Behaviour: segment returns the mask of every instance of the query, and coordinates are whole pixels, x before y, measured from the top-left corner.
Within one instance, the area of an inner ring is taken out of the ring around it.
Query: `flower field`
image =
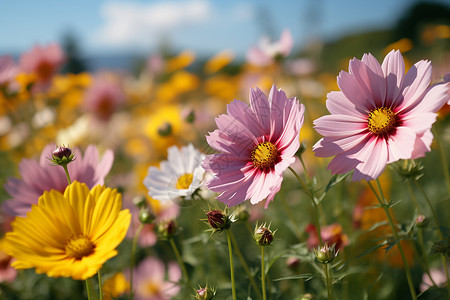
[[[0,299],[154,299],[450,299],[450,105],[450,25],[430,24],[423,27],[418,42],[404,36],[371,48],[345,42],[324,44],[321,51],[293,52],[294,40],[288,28],[280,33],[277,40],[264,40],[248,49],[244,60],[225,49],[208,58],[188,49],[171,53],[150,53],[129,70],[70,70],[74,57],[58,43],[38,44],[16,58],[8,54],[0,56],[0,224]]]

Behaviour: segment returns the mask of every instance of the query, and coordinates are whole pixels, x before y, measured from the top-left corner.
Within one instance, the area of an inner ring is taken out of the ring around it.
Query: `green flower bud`
[[[205,288],[201,288],[197,290],[196,291],[195,299],[202,300],[212,300],[216,293],[216,291],[217,290],[209,288],[206,284],[206,286]]]
[[[176,234],[177,226],[174,220],[170,220],[168,221],[162,221],[158,223],[157,230],[159,236],[163,239],[168,239],[172,237]]]
[[[335,258],[337,256],[337,252],[335,250],[335,244],[330,247],[327,242],[321,248],[320,245],[316,251],[315,249],[316,260],[323,264],[327,264],[332,262]]]
[[[56,148],[52,153],[52,158],[48,159],[56,165],[65,166],[74,160],[74,153],[72,153],[71,149],[67,147],[63,146]]]
[[[218,210],[212,210],[206,213],[208,222],[211,227],[213,228],[214,232],[220,232],[224,230],[225,229],[229,229],[231,225],[231,222],[227,216],[222,211]]]
[[[271,226],[266,227],[266,225],[265,224],[255,228],[255,229],[253,237],[256,243],[262,246],[266,246],[271,244],[274,238],[274,233],[276,232],[272,232],[269,227]]]

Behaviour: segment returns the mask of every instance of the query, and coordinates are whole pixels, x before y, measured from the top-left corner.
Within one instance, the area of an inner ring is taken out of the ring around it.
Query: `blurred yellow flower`
[[[195,59],[195,54],[194,52],[189,50],[184,50],[186,51],[183,51],[178,55],[168,60],[166,65],[166,69],[169,73],[177,70],[185,68],[191,64]]]
[[[384,55],[386,55],[391,51],[394,49],[394,50],[398,50],[403,53],[409,51],[413,48],[413,44],[411,40],[408,38],[403,38],[391,44],[390,44],[384,48],[383,53],[384,51]]]
[[[239,82],[237,78],[222,74],[216,75],[208,79],[204,83],[204,87],[205,91],[208,95],[216,97],[224,100],[228,102],[236,98],[239,92]]]
[[[148,119],[144,128],[145,133],[150,139],[154,148],[165,153],[168,146],[175,144],[176,140],[174,139],[174,135],[178,135],[180,133],[182,125],[181,115],[181,111],[179,107],[175,105],[155,105],[155,109],[150,115],[145,118]]]
[[[104,282],[103,287],[104,299],[106,300],[116,298],[122,295],[127,292],[128,292],[130,284],[129,283],[125,276],[123,272],[118,272]]]
[[[86,185],[75,181],[67,187],[63,194],[55,190],[47,191],[40,197],[37,205],[33,205],[31,210],[26,217],[16,217],[12,224],[12,231],[6,234],[6,248],[8,253],[16,259],[11,265],[17,269],[35,268],[37,273],[45,273],[51,277],[71,277],[77,280],[84,280],[94,275],[108,259],[118,254],[116,248],[124,238],[130,224],[131,216],[128,210],[121,210],[122,203],[121,196],[116,190],[99,185],[90,190]]]
[[[449,25],[445,25],[441,24],[443,25],[429,25],[425,26],[421,34],[421,40],[424,45],[428,46],[432,45],[435,41],[437,39],[449,39],[450,37],[450,27]]]
[[[186,71],[181,70],[173,74],[169,81],[162,84],[158,87],[156,94],[156,98],[160,100],[167,101],[171,101],[176,99],[180,94],[195,90],[197,89],[200,83],[199,79],[196,75]]]
[[[215,55],[209,60],[206,63],[204,67],[204,71],[209,74],[215,73],[230,63],[234,59],[234,55],[232,51],[228,50],[225,50],[220,52]]]

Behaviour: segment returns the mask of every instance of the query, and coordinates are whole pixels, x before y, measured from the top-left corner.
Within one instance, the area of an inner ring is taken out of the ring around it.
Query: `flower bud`
[[[53,162],[56,165],[65,166],[74,160],[74,153],[72,153],[71,149],[67,147],[61,146],[57,148],[52,152],[52,158],[48,159]]]
[[[418,215],[415,221],[415,223],[419,228],[423,228],[427,227],[429,223],[429,219],[427,218],[423,215]]]
[[[147,208],[141,208],[139,212],[139,218],[140,222],[144,224],[148,224],[152,223],[155,219],[156,218],[154,214]]]
[[[212,210],[206,213],[208,220],[208,222],[215,232],[219,232],[224,230],[225,229],[229,229],[231,225],[231,223],[228,218],[222,211],[218,210]]]
[[[327,242],[323,245],[323,247],[318,247],[317,251],[316,249],[315,252],[316,258],[320,263],[325,264],[331,263],[335,258],[337,255],[337,254],[335,250],[335,244],[334,244],[330,247]]]
[[[424,167],[418,161],[411,159],[407,160],[400,160],[390,165],[392,165],[392,166],[404,180],[417,180],[423,176],[423,171]]]
[[[158,234],[161,238],[166,239],[173,237],[175,235],[177,228],[177,226],[174,220],[170,220],[168,221],[160,221],[162,222],[158,223],[157,230]]]
[[[172,126],[169,122],[165,122],[165,123],[161,125],[158,129],[158,134],[161,136],[169,136],[172,132]]]
[[[305,294],[303,294],[300,299],[301,300],[310,300],[314,299],[313,295],[309,293]]]
[[[268,226],[267,228],[265,224],[255,229],[254,236],[253,236],[256,243],[262,246],[266,246],[271,244],[274,238],[274,233],[276,232],[272,232]]]
[[[206,286],[205,288],[201,288],[197,290],[196,291],[195,299],[202,300],[212,300],[216,293],[216,291],[217,290],[209,288],[206,284]]]

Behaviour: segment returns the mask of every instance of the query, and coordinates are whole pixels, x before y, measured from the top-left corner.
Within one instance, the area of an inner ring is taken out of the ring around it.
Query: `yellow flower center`
[[[377,135],[382,135],[388,133],[394,128],[396,124],[395,115],[393,111],[389,108],[385,107],[380,107],[371,111],[368,116],[368,129],[373,133]]]
[[[270,142],[264,142],[257,145],[252,152],[251,156],[254,166],[262,170],[266,170],[271,168],[277,163],[279,158],[279,154],[278,150],[276,146]]]
[[[65,248],[66,254],[70,257],[74,258],[78,260],[85,256],[87,256],[93,253],[95,248],[95,244],[90,241],[90,239],[83,234],[79,233],[80,234],[73,235],[67,242]]]
[[[191,184],[193,180],[193,174],[191,173],[186,173],[179,177],[176,184],[176,188],[179,189],[188,189]]]

